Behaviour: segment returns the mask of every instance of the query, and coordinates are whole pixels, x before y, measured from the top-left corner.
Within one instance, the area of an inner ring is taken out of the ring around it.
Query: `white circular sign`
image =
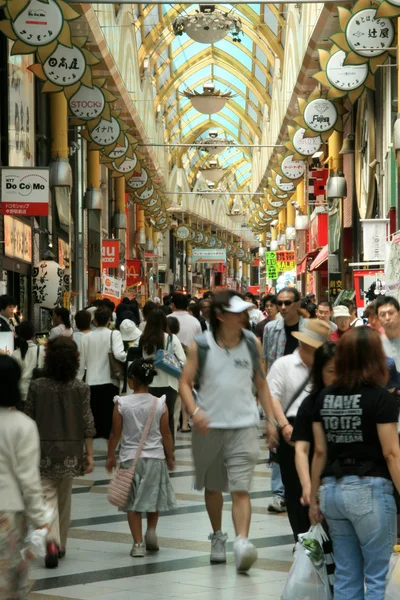
[[[135,172],[129,180],[128,179],[127,185],[133,189],[137,189],[141,188],[145,186],[148,180],[148,175],[146,169],[142,168],[140,172]]]
[[[393,22],[390,18],[376,18],[377,9],[367,8],[357,12],[350,18],[346,27],[345,36],[350,47],[356,54],[366,57],[375,57],[384,53],[393,44],[395,33]]]
[[[43,66],[44,72],[48,80],[57,85],[65,87],[76,84],[84,75],[86,68],[86,60],[81,50],[76,45],[69,48],[61,44],[59,44],[54,52],[48,57]]]
[[[334,53],[329,59],[326,66],[326,75],[331,85],[337,89],[345,91],[350,91],[358,88],[366,81],[368,74],[368,64],[356,65],[343,65],[346,57],[346,52],[340,50]]]
[[[136,192],[135,191],[135,196],[140,200],[147,200],[153,196],[154,191],[154,187],[152,186],[149,188],[147,188],[140,193]]]
[[[110,145],[117,141],[121,133],[120,126],[117,120],[113,117],[111,117],[111,120],[101,119],[100,123],[94,128],[89,132],[91,139],[97,144],[102,147]]]
[[[143,202],[143,203],[147,208],[151,208],[157,205],[158,203],[158,196],[151,198],[147,201]]]
[[[267,210],[266,213],[267,214],[270,216],[274,216],[278,214],[278,211],[275,209],[270,209],[272,210]]]
[[[105,98],[100,88],[96,86],[90,88],[82,84],[79,89],[69,100],[69,107],[71,112],[74,116],[84,120],[90,120],[99,117],[103,111],[105,106]]]
[[[185,225],[180,225],[176,230],[176,236],[178,239],[183,241],[184,240],[188,239],[190,235],[190,229]]]
[[[54,0],[48,0],[47,4],[36,0],[31,0],[27,6],[17,17],[11,24],[14,31],[18,39],[29,45],[41,47],[50,43],[56,39],[62,30],[64,21],[62,12],[59,6]]]
[[[279,190],[277,188],[273,187],[270,189],[272,190],[272,194],[278,197],[279,198],[288,198],[288,194],[286,193],[279,193]]]
[[[292,182],[282,182],[282,176],[278,175],[277,175],[275,180],[277,185],[278,189],[284,192],[290,192],[294,191],[295,187],[294,183]]]
[[[270,201],[272,200],[268,201],[268,204],[274,208],[280,208],[284,206],[285,204],[282,200],[276,201]]]
[[[237,258],[241,259],[245,256],[245,252],[243,248],[238,248],[236,254]]]
[[[209,246],[212,248],[216,246],[217,242],[216,238],[214,237],[216,236],[210,236],[209,242]]]
[[[307,125],[312,131],[321,132],[326,132],[333,128],[336,123],[338,116],[337,110],[335,104],[329,100],[321,98],[318,98],[308,103],[304,112],[304,119]]]
[[[132,172],[135,168],[137,164],[137,159],[136,155],[132,158],[126,158],[118,167],[114,161],[112,164],[113,168],[118,172],[124,174]]]
[[[282,161],[281,168],[282,172],[284,176],[290,179],[295,180],[303,176],[305,171],[305,162],[301,160],[294,159],[293,155],[289,155]]]
[[[222,240],[217,240],[217,245],[218,249],[221,249],[223,247],[223,243]]]
[[[200,231],[198,231],[196,237],[196,242],[198,243],[202,243],[204,239],[204,236],[202,232]]]
[[[107,154],[104,151],[104,154],[110,158],[114,159],[114,160],[122,157],[125,155],[129,148],[129,142],[127,136],[124,136],[124,142],[121,146],[121,144],[116,144],[113,150]]]
[[[298,153],[302,155],[309,156],[313,154],[318,151],[322,144],[321,136],[311,137],[304,137],[305,129],[300,127],[295,133],[292,140],[293,146]]]

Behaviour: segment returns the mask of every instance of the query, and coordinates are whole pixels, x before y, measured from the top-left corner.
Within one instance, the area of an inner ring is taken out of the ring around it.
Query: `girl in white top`
[[[147,552],[155,552],[159,550],[156,529],[160,511],[167,511],[176,507],[176,500],[167,470],[173,470],[175,461],[172,436],[170,432],[168,418],[168,409],[165,402],[165,396],[157,398],[148,393],[148,389],[156,373],[152,361],[144,359],[134,360],[128,371],[128,384],[133,393],[125,397],[115,396],[112,431],[109,440],[106,468],[110,472],[116,465],[115,450],[121,438],[121,444],[119,454],[120,468],[127,469],[131,467],[136,456],[147,420],[156,400],[156,406],[149,430],[135,470],[130,496],[126,505],[120,509],[128,513],[128,521],[134,542],[131,552],[131,557],[143,557]],[[141,513],[147,513],[147,531],[143,542]]]
[[[70,315],[68,309],[61,307],[54,309],[53,321],[55,326],[51,330],[49,335],[49,339],[53,339],[59,336],[72,337],[73,335],[73,329],[71,325],[70,319]]]
[[[44,365],[45,354],[45,350],[44,346],[37,345],[33,340],[34,336],[34,327],[32,323],[28,321],[23,321],[17,328],[16,332],[18,338],[19,348],[13,352],[12,356],[18,363],[21,369],[21,378],[19,382],[19,386],[21,395],[21,400],[25,403],[33,373],[36,368],[42,369]]]

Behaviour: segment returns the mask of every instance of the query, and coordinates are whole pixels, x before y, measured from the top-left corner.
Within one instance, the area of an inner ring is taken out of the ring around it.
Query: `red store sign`
[[[102,240],[102,268],[105,269],[115,268],[119,268],[120,264],[120,258],[119,260],[120,252],[120,240]]]

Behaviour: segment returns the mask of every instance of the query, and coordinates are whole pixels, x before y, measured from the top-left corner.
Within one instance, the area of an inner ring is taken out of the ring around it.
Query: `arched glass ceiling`
[[[240,44],[233,42],[231,35],[212,45],[201,44],[192,40],[186,34],[176,37],[173,32],[172,24],[177,15],[194,12],[199,7],[180,4],[158,5],[140,4],[135,6],[139,60],[143,69],[146,58],[156,87],[155,107],[161,106],[165,116],[167,143],[194,143],[200,136],[207,137],[210,129],[216,129],[235,143],[250,145],[261,141],[264,106],[272,102],[269,95],[276,56],[282,61],[284,40],[282,29],[284,23],[283,4],[263,5],[253,3],[234,5],[220,5],[216,7],[225,12],[233,11],[241,17],[243,28]],[[251,180],[252,148],[227,148],[218,158],[221,167],[225,169],[221,183],[231,190],[248,188]],[[188,90],[201,92],[203,84],[212,80],[218,90],[232,92],[236,96],[227,102],[223,110],[210,116],[198,113],[180,92]],[[206,154],[192,148],[171,148],[170,157],[172,165],[180,158],[190,180],[193,184],[200,165],[204,165]]]

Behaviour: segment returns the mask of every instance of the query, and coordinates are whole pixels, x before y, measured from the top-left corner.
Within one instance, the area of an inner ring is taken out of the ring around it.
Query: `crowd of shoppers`
[[[211,528],[211,563],[225,562],[227,537],[222,526],[223,492],[230,492],[235,536],[233,547],[238,572],[248,571],[257,558],[257,549],[249,539],[251,518],[250,486],[259,451],[259,401],[272,461],[270,512],[287,512],[295,540],[314,523],[322,520],[329,529],[336,563],[334,600],[383,600],[389,559],[397,533],[395,494],[400,492],[399,409],[397,392],[400,384],[400,305],[394,297],[381,296],[367,307],[361,319],[353,301],[344,301],[334,307],[312,295],[302,300],[296,288],[283,288],[275,295],[265,296],[259,306],[250,292],[244,297],[229,291],[200,300],[176,293],[159,302],[148,301],[140,312],[137,302],[126,299],[117,307],[105,300],[75,314],[75,332],[67,309],[55,309],[53,326],[46,345],[37,345],[32,324],[24,320],[15,329],[18,346],[11,357],[0,355],[0,375],[4,383],[0,403],[0,483],[11,490],[0,498],[0,520],[7,522],[11,537],[0,536],[1,554],[11,556],[6,568],[0,565],[0,589],[11,589],[10,598],[26,596],[28,589],[24,544],[26,515],[36,528],[47,528],[46,566],[53,569],[66,554],[73,478],[93,471],[93,437],[107,439],[107,469],[114,469],[118,444],[120,467],[128,471],[135,460],[136,468],[127,502],[120,508],[126,512],[133,539],[131,554],[136,559],[159,549],[156,531],[159,512],[175,507],[175,498],[167,471],[174,468],[174,439],[182,401],[182,431],[191,433],[197,490],[203,489]],[[14,333],[15,301],[9,296],[0,297],[0,330]],[[147,513],[147,533],[142,536],[142,513]],[[119,366],[126,384],[123,392]],[[176,370],[167,368],[171,359]]]

